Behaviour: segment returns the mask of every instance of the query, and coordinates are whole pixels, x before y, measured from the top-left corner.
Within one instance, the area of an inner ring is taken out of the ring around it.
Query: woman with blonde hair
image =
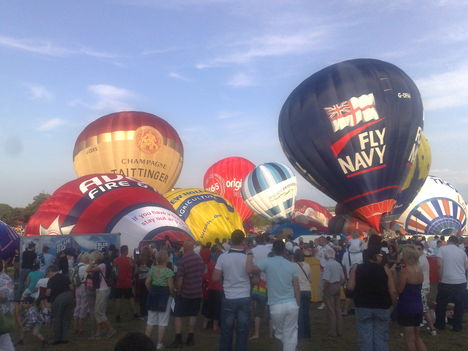
[[[171,299],[171,294],[173,293],[174,285],[173,279],[174,275],[173,271],[167,267],[168,258],[168,254],[167,250],[162,250],[155,256],[155,264],[152,266],[145,283],[148,290],[148,315],[146,331],[146,335],[150,337],[153,326],[158,326],[157,350],[164,348],[163,347],[163,341],[165,330],[169,322]]]
[[[116,331],[110,323],[106,315],[108,301],[110,293],[110,288],[105,279],[106,273],[106,265],[103,261],[104,257],[102,253],[94,250],[90,255],[90,263],[86,271],[89,275],[93,274],[97,276],[96,281],[98,282],[96,288],[96,295],[94,309],[94,315],[96,322],[96,333],[94,337],[95,339],[99,339],[103,337],[109,338],[115,335]]]
[[[398,323],[403,329],[406,345],[406,350],[411,351],[426,351],[426,347],[420,336],[419,326],[422,322],[423,312],[423,307],[421,295],[422,284],[424,279],[423,272],[419,264],[419,254],[416,248],[412,245],[407,245],[403,248],[401,256],[404,267],[400,272],[398,287],[399,297],[397,307],[397,319]]]
[[[72,283],[75,288],[75,295],[74,324],[74,328],[76,333],[80,335],[84,334],[83,323],[84,319],[88,313],[88,299],[85,282],[86,274],[86,270],[88,266],[89,262],[89,257],[88,253],[84,252],[78,256],[77,261],[77,265],[74,269],[74,273],[72,273],[77,275],[78,281],[75,282],[72,275]],[[79,285],[75,285],[78,283],[79,281]]]

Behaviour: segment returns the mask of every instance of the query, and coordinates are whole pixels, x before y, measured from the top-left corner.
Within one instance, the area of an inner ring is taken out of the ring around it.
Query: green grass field
[[[352,315],[344,317],[344,335],[337,338],[327,337],[326,312],[323,310],[316,310],[317,304],[312,304],[311,312],[312,330],[312,339],[308,341],[301,341],[298,346],[298,350],[316,351],[315,350],[348,351],[358,350],[355,319]],[[129,311],[122,316],[122,323],[114,323],[113,306],[111,301],[109,308],[110,319],[118,330],[118,334],[111,339],[97,340],[91,340],[87,337],[79,337],[73,334],[69,344],[63,345],[47,346],[45,350],[70,351],[105,351],[112,350],[117,340],[131,330],[144,332],[145,322],[141,320],[132,318]],[[450,327],[436,336],[432,336],[423,332],[423,338],[429,351],[463,351],[468,350],[468,314],[465,314],[464,332],[454,333]],[[191,347],[183,347],[187,350],[217,350],[219,335],[209,330],[201,329],[202,321],[200,317],[195,337],[196,345]],[[267,331],[265,326],[262,331],[264,337],[249,342],[249,350],[256,351],[281,351],[281,345],[278,341],[267,337]],[[390,350],[404,350],[403,338],[399,336],[399,330],[396,323],[392,323],[390,329]],[[39,341],[29,334],[25,339],[25,345],[18,345],[16,351],[42,350]],[[165,344],[171,343],[174,335],[171,325],[166,333]],[[51,329],[47,327],[43,329],[43,333],[50,341]],[[14,332],[12,336],[15,342],[18,338],[18,333]],[[153,328],[153,338],[157,333]]]

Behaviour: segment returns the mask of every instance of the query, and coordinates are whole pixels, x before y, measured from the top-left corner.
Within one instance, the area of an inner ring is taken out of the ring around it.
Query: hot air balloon
[[[403,184],[401,192],[396,196],[396,204],[391,213],[383,216],[382,223],[384,227],[388,227],[391,223],[399,218],[417,195],[424,183],[429,173],[432,157],[430,145],[426,137],[422,135],[421,143],[418,152],[416,161],[414,167],[411,168]]]
[[[361,235],[367,235],[371,229],[368,223],[365,222],[360,219],[349,214],[338,214],[330,219],[328,223],[328,232],[331,234],[343,234],[350,235],[354,232],[357,232]]]
[[[329,220],[333,217],[331,213],[324,207],[314,201],[301,199],[296,201],[294,205],[294,209],[292,215],[292,221],[307,228],[312,229],[318,232],[326,232],[328,228],[328,224]]]
[[[26,228],[26,235],[90,234],[101,233],[121,233],[121,245],[128,245],[131,250],[137,247],[142,240],[150,240],[163,239],[167,235],[174,241],[194,240],[189,228],[174,212],[172,207],[165,198],[146,184],[136,179],[116,174],[94,174],[81,177],[65,184],[55,191],[50,198],[43,202],[36,213],[31,217]]]
[[[247,175],[242,186],[242,195],[244,200],[251,209],[260,215],[275,222],[285,221],[291,217],[294,206],[294,202],[297,192],[297,181],[292,171],[286,166],[277,162],[271,162],[259,165]]]
[[[143,181],[161,193],[165,192],[171,189],[177,180],[182,169],[183,157],[183,145],[176,131],[169,123],[157,116],[143,112],[132,112],[126,111],[106,115],[89,124],[80,134],[76,140],[73,155],[74,166],[78,177],[96,173],[112,173],[135,178]]]
[[[242,220],[231,203],[218,194],[195,188],[182,189],[172,190],[164,195],[173,207],[181,219],[183,219],[197,240],[203,243],[214,242],[216,238],[221,239],[229,239],[233,231],[237,229],[243,230]]]
[[[466,221],[467,213],[466,204],[460,193],[454,187],[444,180],[438,177],[429,175],[417,196],[402,215],[397,222],[406,231],[411,234],[448,235],[463,233],[466,229]]]
[[[245,203],[242,197],[242,190],[241,192],[242,183],[247,174],[255,168],[255,165],[247,159],[240,157],[229,157],[221,160],[212,165],[205,173],[203,182],[205,190],[219,194],[228,200],[234,207],[241,217],[244,222],[250,218],[253,212]]]
[[[0,259],[7,261],[11,259],[15,256],[15,250],[19,248],[20,238],[18,234],[12,228],[2,221],[0,221]]]
[[[398,67],[382,61],[371,59],[355,59],[332,65],[312,75],[299,85],[289,96],[283,106],[279,118],[279,138],[284,152],[297,171],[320,190],[364,219],[376,229],[380,231],[380,220],[382,214],[391,212],[408,172],[415,162],[422,134],[423,120],[423,110],[419,91],[411,79]]]

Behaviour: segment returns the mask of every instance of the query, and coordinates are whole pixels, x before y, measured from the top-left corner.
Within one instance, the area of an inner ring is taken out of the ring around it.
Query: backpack
[[[76,287],[78,287],[83,283],[79,275],[79,268],[83,266],[84,265],[83,263],[79,263],[70,269],[70,276],[71,284]]]
[[[109,266],[106,266],[106,274],[108,271],[106,282],[110,287],[114,287],[117,281],[119,272],[118,273],[118,269],[116,266],[109,264]]]

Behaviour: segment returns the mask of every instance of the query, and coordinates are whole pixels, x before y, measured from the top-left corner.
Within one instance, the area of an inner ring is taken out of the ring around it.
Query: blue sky
[[[74,177],[72,153],[76,137],[87,124],[105,114],[122,110],[140,110],[161,116],[175,127],[184,143],[185,162],[177,187],[201,187],[204,171],[221,157],[242,156],[257,164],[270,161],[289,163],[282,152],[277,135],[277,122],[280,109],[290,92],[309,75],[331,64],[348,59],[363,57],[377,58],[397,65],[413,78],[421,91],[425,108],[425,133],[431,145],[433,156],[431,173],[448,180],[468,199],[468,20],[468,0],[398,0],[394,1],[368,0],[315,1],[309,0],[186,0],[16,1],[0,0],[0,202],[23,207],[39,192],[51,192]],[[329,205],[333,203],[299,176],[299,198],[307,198]]]

